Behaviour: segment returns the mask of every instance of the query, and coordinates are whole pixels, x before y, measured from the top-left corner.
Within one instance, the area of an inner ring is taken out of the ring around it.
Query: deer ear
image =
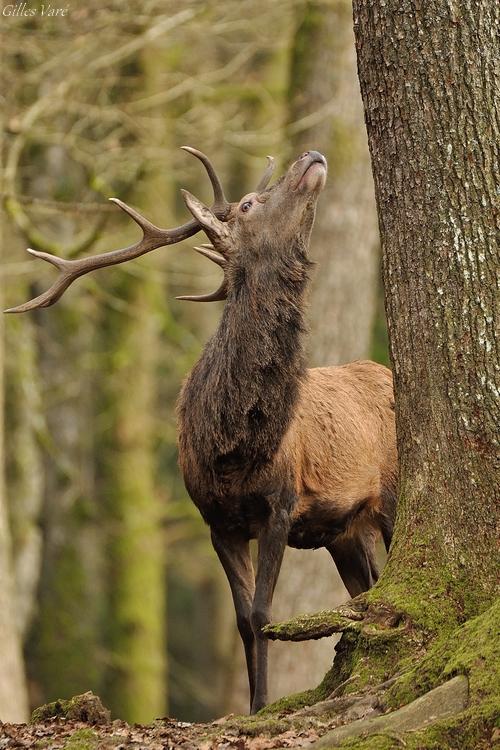
[[[229,232],[227,226],[215,216],[212,211],[187,190],[181,190],[184,202],[196,221],[198,221],[201,227],[215,246],[220,247],[228,244],[229,236]]]

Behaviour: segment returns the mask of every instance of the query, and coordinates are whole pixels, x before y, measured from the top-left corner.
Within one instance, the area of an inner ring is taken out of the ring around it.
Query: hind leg
[[[394,522],[392,517],[384,515],[381,515],[379,521],[379,525],[383,540],[386,551],[388,554],[391,543],[393,534],[393,528]]]
[[[335,563],[344,584],[352,598],[372,587],[378,579],[379,573],[375,558],[374,537],[371,533],[364,536],[360,535],[353,536],[341,535],[334,543],[327,547]]]
[[[386,552],[389,552],[390,545],[392,540],[396,509],[396,494],[394,490],[389,487],[383,490],[381,496],[382,504],[381,511],[378,515],[378,522],[385,546]]]

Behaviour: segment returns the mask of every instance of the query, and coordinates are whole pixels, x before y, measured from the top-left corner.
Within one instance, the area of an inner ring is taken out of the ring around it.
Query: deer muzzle
[[[295,173],[292,190],[308,193],[321,190],[325,186],[327,171],[327,160],[319,151],[308,151],[301,155],[297,161],[291,166]]]

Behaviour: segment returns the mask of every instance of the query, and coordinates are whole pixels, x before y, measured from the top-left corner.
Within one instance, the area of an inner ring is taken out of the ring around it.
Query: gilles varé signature
[[[30,7],[27,3],[23,2],[24,3],[12,4],[4,6],[2,10],[2,15],[9,17],[33,17],[37,16],[48,17],[64,17],[68,16],[70,10],[69,5],[64,7],[55,7],[50,4],[42,4],[38,7]]]

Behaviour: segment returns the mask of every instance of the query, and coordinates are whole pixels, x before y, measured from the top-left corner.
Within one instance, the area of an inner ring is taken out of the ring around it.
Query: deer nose
[[[317,162],[322,163],[325,167],[326,165],[326,159],[323,154],[317,151],[309,151],[305,153],[307,154],[312,162]]]
[[[317,151],[313,150],[311,151],[307,151],[302,153],[297,161],[300,161],[306,158],[312,163],[317,162],[322,163],[326,167],[327,163],[324,155]]]

